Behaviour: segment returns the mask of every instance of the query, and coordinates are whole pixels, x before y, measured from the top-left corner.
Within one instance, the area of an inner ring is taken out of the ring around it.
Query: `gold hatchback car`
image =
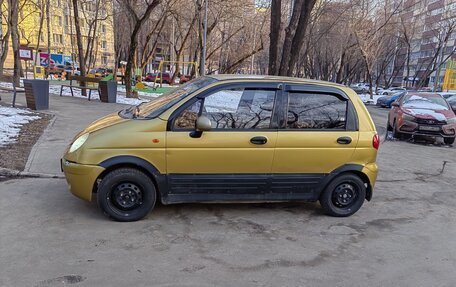
[[[62,158],[62,165],[71,193],[89,202],[95,194],[99,205],[106,215],[118,221],[136,221],[147,215],[158,200],[164,204],[196,202],[256,202],[319,201],[325,212],[333,216],[350,216],[360,209],[365,199],[370,200],[377,174],[376,157],[380,142],[373,122],[366,108],[355,92],[344,86],[332,83],[293,78],[262,76],[217,75],[198,78],[149,102],[134,106],[97,120],[77,135]]]

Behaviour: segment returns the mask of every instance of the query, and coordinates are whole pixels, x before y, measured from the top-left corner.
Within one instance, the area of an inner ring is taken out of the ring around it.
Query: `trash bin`
[[[23,80],[25,92],[26,97],[27,107],[33,110],[44,110],[49,109],[49,81],[45,80],[27,80]]]
[[[117,93],[117,82],[115,81],[101,81],[99,82],[100,100],[103,102],[112,103],[116,103]]]

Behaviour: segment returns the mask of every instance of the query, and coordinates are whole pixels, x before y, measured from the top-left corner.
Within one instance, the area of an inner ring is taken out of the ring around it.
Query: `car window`
[[[199,112],[211,120],[213,129],[266,129],[270,128],[271,121],[276,91],[264,89],[242,89],[231,89],[221,90],[214,93],[195,103],[183,111],[176,119],[174,123],[174,129],[194,129],[196,120]],[[201,110],[201,103],[203,106]]]
[[[298,93],[290,93],[289,95],[287,119],[287,129],[332,130],[342,130],[346,128],[347,101],[334,95],[324,94]]]

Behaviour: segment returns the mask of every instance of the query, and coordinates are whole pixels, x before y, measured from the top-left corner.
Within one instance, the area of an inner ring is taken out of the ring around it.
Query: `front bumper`
[[[61,163],[62,169],[65,175],[71,193],[80,198],[87,201],[91,201],[92,197],[93,187],[95,186],[95,182],[99,176],[104,170],[104,168],[99,166],[93,165],[85,165],[71,162],[61,158]]]
[[[405,121],[398,130],[402,133],[407,134],[414,136],[436,137],[451,138],[456,137],[456,127],[453,125],[429,125],[414,123],[416,122]]]

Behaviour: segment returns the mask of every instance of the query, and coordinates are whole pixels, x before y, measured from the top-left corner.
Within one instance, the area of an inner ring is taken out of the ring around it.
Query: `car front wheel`
[[[398,130],[397,125],[395,120],[393,123],[392,131],[393,133],[393,137],[397,139],[400,139],[402,135]]]
[[[97,196],[98,205],[107,216],[117,221],[127,222],[139,220],[146,216],[155,205],[156,197],[156,190],[154,184],[149,176],[136,169],[130,168],[119,168],[108,173],[99,184]]]
[[[346,217],[352,215],[358,211],[363,204],[366,197],[366,188],[363,181],[357,176],[353,174],[347,173],[339,176],[330,183],[325,189],[321,195],[319,201],[325,213],[331,216],[340,217]]]

